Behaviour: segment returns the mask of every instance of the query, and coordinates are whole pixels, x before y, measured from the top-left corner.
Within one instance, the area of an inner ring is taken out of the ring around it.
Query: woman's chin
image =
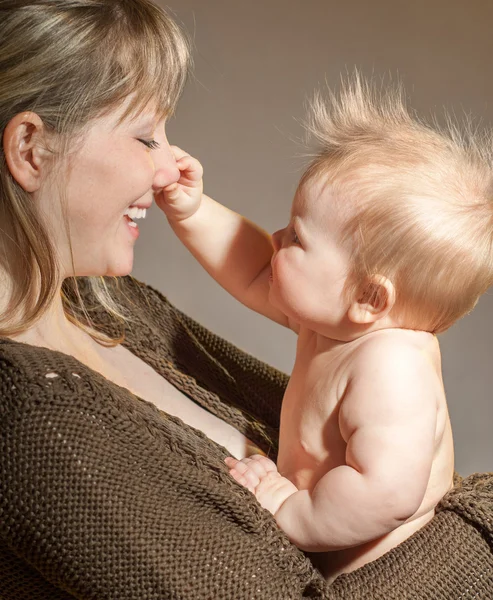
[[[125,276],[130,274],[133,269],[134,263],[134,254],[135,242],[134,240],[129,243],[122,245],[117,248],[116,245],[107,250],[112,253],[107,259],[105,276]]]
[[[124,276],[128,275],[132,272],[134,263],[133,250],[131,250],[126,260],[122,260],[108,261],[106,268],[101,268],[101,266],[92,268],[88,266],[84,268],[78,269],[76,267],[76,276],[93,277],[109,276],[110,277]]]
[[[122,262],[117,265],[109,268],[105,275],[108,276],[120,276],[122,277],[128,275],[132,272],[133,268],[133,253],[131,258],[127,263]]]

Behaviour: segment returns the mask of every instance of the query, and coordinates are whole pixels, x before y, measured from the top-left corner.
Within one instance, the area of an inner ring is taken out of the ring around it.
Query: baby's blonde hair
[[[302,178],[299,189],[301,193],[308,182],[320,178],[329,186],[335,200],[347,216],[341,242],[349,242],[352,254],[351,267],[346,286],[348,298],[362,294],[373,276],[380,275],[392,280],[396,290],[395,314],[399,314],[403,327],[440,333],[473,309],[479,298],[493,283],[493,212],[492,137],[490,133],[478,135],[468,122],[462,132],[448,117],[446,127],[429,126],[406,107],[402,85],[393,85],[379,88],[356,73],[344,81],[339,95],[329,92],[328,100],[319,93],[312,103],[308,129],[321,146]]]

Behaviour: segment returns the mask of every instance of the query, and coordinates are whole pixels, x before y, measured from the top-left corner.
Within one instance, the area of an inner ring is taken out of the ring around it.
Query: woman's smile
[[[130,234],[135,240],[139,238],[140,232],[137,223],[132,220],[128,215],[124,215],[123,219],[125,223],[125,226],[128,230]]]

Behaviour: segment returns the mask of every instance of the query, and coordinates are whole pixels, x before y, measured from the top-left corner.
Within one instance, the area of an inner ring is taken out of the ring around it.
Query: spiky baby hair
[[[312,103],[306,130],[319,142],[316,154],[300,181],[299,194],[312,179],[321,178],[346,216],[341,243],[349,243],[352,255],[346,290],[349,299],[362,292],[373,276],[380,275],[392,280],[396,290],[395,314],[399,314],[402,326],[437,333],[444,331],[475,306],[479,298],[493,283],[493,211],[492,132],[478,134],[467,119],[461,128],[448,116],[444,127],[428,125],[406,106],[402,84],[378,85],[356,73],[343,79],[340,92],[317,93]]]

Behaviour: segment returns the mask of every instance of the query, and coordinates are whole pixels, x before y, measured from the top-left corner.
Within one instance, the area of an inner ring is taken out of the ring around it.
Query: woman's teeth
[[[144,208],[132,207],[134,208],[129,208],[125,211],[124,215],[126,215],[131,219],[136,219],[145,218],[146,216],[146,209]]]

